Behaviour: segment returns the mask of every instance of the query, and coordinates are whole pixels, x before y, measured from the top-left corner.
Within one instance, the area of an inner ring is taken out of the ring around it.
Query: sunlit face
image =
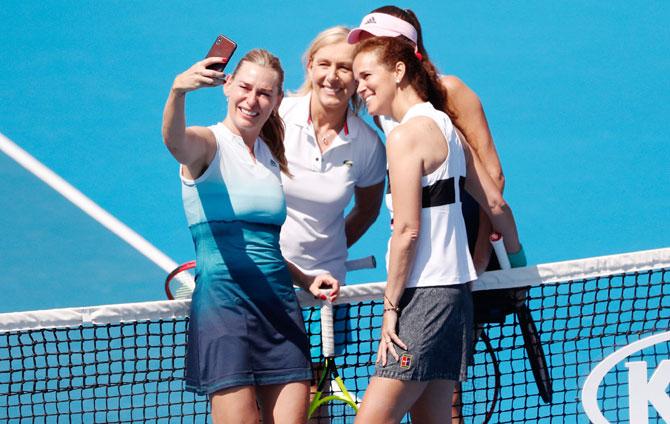
[[[391,115],[391,104],[394,99],[396,91],[395,74],[379,61],[377,53],[368,51],[360,53],[355,57],[353,64],[354,73],[355,77],[358,82],[358,87],[357,91],[360,97],[365,101],[368,112],[372,115]]]
[[[281,101],[282,96],[279,90],[279,75],[271,68],[244,61],[233,77],[229,78],[224,87],[224,91],[228,99],[228,117],[238,131],[242,134],[259,134],[261,129],[269,117],[273,109],[277,107]]]
[[[325,46],[316,51],[308,65],[308,74],[311,81],[313,96],[324,108],[341,108],[346,106],[350,98],[356,93],[356,82],[352,71],[354,46],[343,41],[338,43]]]

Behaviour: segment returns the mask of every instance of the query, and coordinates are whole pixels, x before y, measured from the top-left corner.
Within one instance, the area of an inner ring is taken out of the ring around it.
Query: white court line
[[[102,208],[66,181],[5,136],[0,132],[0,150],[52,188],[102,225],[134,248],[165,271],[169,272],[178,266],[178,264],[129,227]]]

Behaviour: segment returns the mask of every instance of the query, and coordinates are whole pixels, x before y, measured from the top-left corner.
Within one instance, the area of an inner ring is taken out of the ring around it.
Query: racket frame
[[[358,406],[353,397],[347,389],[337,370],[334,357],[334,337],[333,314],[333,305],[328,301],[324,301],[321,310],[321,335],[323,366],[324,371],[319,379],[317,386],[317,390],[313,399],[310,403],[308,411],[308,419],[323,405],[333,401],[341,401],[348,405],[356,412],[358,411]],[[329,379],[335,382],[338,388],[340,393],[335,393],[325,396],[324,393],[327,389],[327,383]]]
[[[515,306],[514,310],[519,324],[524,342],[524,347],[526,351],[531,368],[540,396],[545,403],[551,403],[553,395],[553,387],[552,380],[539,333],[536,325],[524,296]],[[491,233],[490,240],[502,269],[510,269],[511,267],[507,253],[504,247],[502,235],[498,233]]]
[[[166,295],[169,300],[175,300],[175,294],[180,291],[180,289],[176,290],[173,294],[169,284],[182,272],[195,268],[196,264],[194,260],[182,264],[177,267],[169,273],[165,280],[164,288]],[[189,274],[188,279],[180,280],[181,284],[185,286],[183,289],[193,291],[195,287],[195,284]]]

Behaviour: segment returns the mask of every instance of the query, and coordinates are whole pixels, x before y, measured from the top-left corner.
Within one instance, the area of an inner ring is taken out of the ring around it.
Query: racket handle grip
[[[175,276],[173,286],[174,299],[190,299],[195,289],[195,283],[193,279],[187,274],[186,273]]]
[[[490,241],[496,255],[499,264],[502,269],[510,269],[511,265],[503,242],[503,238],[501,234],[493,232],[490,236]]]
[[[376,268],[376,261],[375,256],[371,255],[366,257],[357,259],[349,260],[345,262],[345,266],[347,271],[352,271],[364,269],[372,269]]]
[[[321,314],[321,331],[322,353],[324,357],[329,358],[334,356],[334,337],[333,314],[333,306],[330,302],[326,301],[321,308],[320,312]]]

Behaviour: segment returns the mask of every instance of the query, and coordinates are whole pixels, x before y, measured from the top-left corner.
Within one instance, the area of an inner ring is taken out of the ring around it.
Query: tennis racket
[[[195,280],[191,270],[195,268],[197,262],[193,261],[189,261],[180,265],[168,274],[165,280],[164,287],[166,295],[169,300],[180,299],[189,299],[195,288]],[[374,255],[351,260],[345,262],[346,271],[352,271],[364,269],[375,269],[377,264]]]
[[[523,298],[519,298],[515,308],[515,312],[520,326],[525,348],[532,371],[540,396],[545,403],[551,403],[553,395],[552,381],[548,366],[542,345],[541,339],[529,307],[525,301],[525,294]],[[491,235],[491,242],[502,269],[510,269],[511,267],[508,257],[503,244],[503,240],[500,234],[495,233]]]
[[[323,405],[333,402],[344,404],[351,408],[355,414],[358,410],[358,404],[347,389],[338,371],[334,358],[334,346],[333,307],[331,303],[326,301],[321,308],[321,328],[322,350],[322,360],[321,369],[323,370],[317,384],[317,389],[313,399],[310,404],[308,412],[308,419],[312,417],[319,408]]]
[[[377,265],[375,257],[372,255],[362,258],[349,260],[345,262],[345,265],[347,272],[358,270],[367,269],[374,269]]]
[[[467,417],[468,423],[479,423],[486,424],[490,422],[499,401],[501,382],[501,374],[495,350],[490,339],[484,330],[482,325],[476,329],[475,339],[478,346],[475,351],[476,357],[483,354],[484,358],[477,367],[471,367],[471,375],[467,381],[461,384],[461,393],[454,401],[456,409],[460,411],[460,419],[456,422],[463,423]],[[459,418],[456,412],[454,418]]]
[[[169,273],[165,280],[164,287],[168,300],[183,299],[190,299],[195,287],[195,280],[191,270],[195,268],[197,262],[193,261],[189,261],[180,265]]]

